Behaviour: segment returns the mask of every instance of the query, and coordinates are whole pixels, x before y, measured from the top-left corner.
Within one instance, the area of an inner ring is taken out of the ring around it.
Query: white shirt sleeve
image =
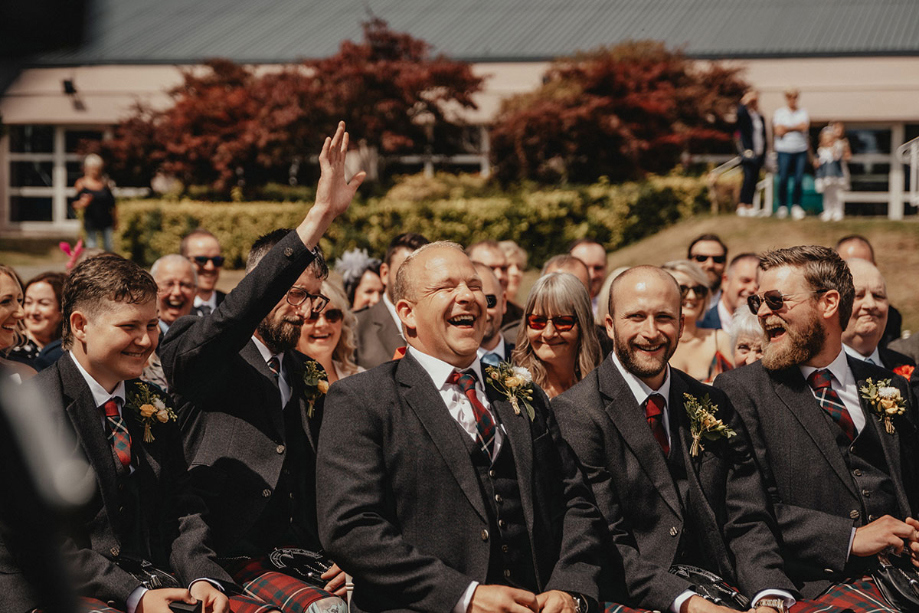
[[[472,581],[464,593],[453,608],[452,613],[466,613],[471,602],[475,590],[479,584],[477,581]]]
[[[127,613],[134,613],[141,599],[148,590],[144,586],[139,586],[130,594],[126,600],[126,605]]]

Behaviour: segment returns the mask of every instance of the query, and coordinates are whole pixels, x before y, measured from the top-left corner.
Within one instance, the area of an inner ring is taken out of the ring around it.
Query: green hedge
[[[680,176],[651,177],[642,182],[611,185],[603,180],[593,185],[555,189],[520,189],[510,192],[497,191],[491,184],[471,176],[440,175],[429,179],[418,176],[406,177],[382,198],[354,202],[345,217],[332,225],[321,246],[333,258],[354,247],[366,247],[371,253],[382,254],[393,236],[406,231],[418,232],[433,240],[453,240],[465,245],[481,239],[512,239],[528,250],[535,266],[563,250],[570,241],[587,236],[595,237],[613,251],[709,207],[704,179]],[[230,267],[241,267],[253,239],[275,228],[297,226],[310,205],[303,203],[217,203],[144,200],[119,203],[119,243],[123,254],[147,266],[163,254],[178,252],[181,236],[197,227],[206,227],[219,238]]]

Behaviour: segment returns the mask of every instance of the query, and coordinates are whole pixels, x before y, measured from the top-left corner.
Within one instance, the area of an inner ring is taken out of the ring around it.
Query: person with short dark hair
[[[605,247],[594,239],[588,238],[583,238],[575,241],[569,246],[568,253],[583,262],[588,269],[589,277],[589,289],[592,307],[595,317],[597,313],[597,298],[606,276],[607,270],[607,255]]]
[[[296,575],[297,549],[310,551],[310,557],[320,551],[316,511],[315,455],[327,382],[319,363],[294,351],[306,316],[322,311],[329,299],[321,293],[321,282],[329,273],[317,244],[329,226],[348,206],[366,173],[360,172],[348,183],[345,179],[344,165],[349,139],[342,122],[332,139],[326,139],[320,157],[321,173],[315,203],[295,230],[276,230],[256,240],[248,254],[245,277],[210,316],[177,319],[164,339],[161,357],[167,377],[185,403],[180,419],[184,431],[191,481],[208,506],[208,538],[229,573],[249,592],[283,611],[305,611],[320,601],[323,611],[345,611],[345,604],[330,594],[344,595],[344,575],[335,564],[320,577],[325,590]]]
[[[399,320],[395,310],[392,292],[398,270],[402,263],[408,255],[429,242],[426,238],[419,234],[409,232],[398,235],[391,241],[380,267],[380,278],[385,288],[381,300],[376,304],[356,314],[357,319],[355,361],[360,366],[368,370],[392,359],[397,349],[405,345]]]
[[[210,232],[203,228],[197,228],[181,239],[180,253],[194,264],[196,272],[197,284],[193,307],[195,315],[203,316],[212,313],[227,295],[216,288],[224,261],[220,244],[217,238]]]
[[[72,429],[94,471],[99,493],[76,514],[65,530],[64,559],[85,606],[103,606],[104,602],[123,612],[170,613],[169,603],[203,601],[205,611],[220,613],[229,611],[222,584],[232,585],[232,578],[218,565],[203,536],[205,532],[202,503],[188,489],[180,432],[175,422],[173,401],[163,390],[137,380],[147,360],[157,346],[159,332],[156,305],[157,285],[151,276],[134,263],[117,256],[91,258],[76,266],[65,283],[62,303],[64,356],[28,383],[31,389],[43,394],[54,410],[55,427]],[[177,576],[176,587],[146,585],[136,573],[142,560]]]
[[[729,332],[733,315],[737,308],[746,304],[746,298],[756,292],[759,261],[759,256],[753,253],[742,253],[732,258],[722,277],[721,296],[716,305],[708,309],[703,318],[699,323],[700,328],[720,329]]]
[[[704,234],[695,238],[688,247],[687,258],[697,264],[706,274],[710,291],[706,310],[716,306],[721,297],[721,285],[727,262],[728,248],[716,234]]]
[[[473,262],[480,262],[490,267],[499,281],[506,295],[509,280],[508,276],[509,262],[503,250],[498,242],[494,240],[486,239],[467,246],[465,252]],[[520,320],[522,316],[522,309],[514,303],[509,301],[502,323],[502,327],[506,327]]]
[[[486,301],[480,278],[459,245],[444,242],[426,245],[407,257],[398,272],[393,293],[408,344],[404,358],[342,380],[330,389],[320,440],[317,471],[320,530],[325,547],[355,579],[350,611],[436,611],[461,613],[487,611],[596,611],[602,522],[568,446],[561,438],[543,390],[521,377],[519,388],[526,388],[531,399],[516,412],[510,398],[491,386],[495,375],[476,357],[484,334]]]
[[[714,385],[726,393],[746,425],[778,521],[778,539],[788,575],[805,598],[814,599],[817,606],[851,608],[855,610],[890,611],[869,574],[879,565],[876,554],[890,550],[919,556],[919,522],[913,519],[919,488],[916,461],[919,438],[912,420],[915,400],[905,380],[882,368],[846,355],[841,338],[852,313],[855,290],[849,268],[834,250],[819,246],[798,246],[762,254],[759,292],[747,299],[769,337],[762,360],[718,377]],[[865,392],[868,379],[882,388],[883,399],[891,403],[892,413]]]

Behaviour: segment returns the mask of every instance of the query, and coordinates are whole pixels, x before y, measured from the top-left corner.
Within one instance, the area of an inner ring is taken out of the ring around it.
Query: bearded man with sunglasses
[[[759,613],[787,608],[795,603],[794,587],[782,570],[783,563],[774,535],[775,527],[747,436],[738,417],[725,395],[668,364],[676,349],[683,326],[680,285],[666,270],[651,266],[639,266],[622,273],[613,283],[606,326],[615,348],[606,360],[575,386],[551,402],[563,434],[579,458],[624,565],[625,579],[631,606],[673,613],[726,613],[731,610],[704,599],[694,582],[668,571],[676,564],[688,564],[712,572],[741,589]],[[686,405],[689,399],[710,405],[708,410],[735,432],[729,438],[724,432],[703,440],[694,454],[692,431],[696,427]]]
[[[842,333],[848,323],[854,300],[853,279],[846,264],[832,249],[816,246],[802,246],[772,251],[761,256],[759,293],[749,296],[748,304],[759,318],[769,340],[762,361],[719,376],[714,385],[726,392],[747,426],[777,520],[786,571],[805,598],[814,599],[818,605],[847,608],[857,611],[885,611],[883,600],[869,573],[878,566],[877,554],[899,554],[919,560],[919,522],[913,519],[919,494],[917,474],[917,431],[910,418],[914,401],[906,381],[879,367],[847,356],[842,345]],[[883,395],[896,406],[895,414],[885,414],[865,390],[869,378],[876,385],[888,386]]]
[[[165,337],[161,356],[166,375],[184,405],[179,415],[192,485],[207,505],[208,543],[235,581],[251,594],[286,612],[346,611],[344,602],[328,593],[344,594],[344,574],[335,566],[321,576],[328,581],[325,591],[298,579],[286,562],[298,559],[290,550],[279,556],[278,547],[320,552],[316,511],[315,457],[322,412],[321,392],[308,386],[304,359],[294,351],[305,317],[324,308],[329,300],[320,293],[322,280],[329,273],[317,243],[332,221],[346,210],[365,173],[359,173],[348,183],[344,177],[344,161],[349,139],[341,123],[333,139],[326,139],[320,158],[321,174],[315,203],[296,230],[277,230],[258,239],[249,251],[245,277],[210,316],[178,319]]]

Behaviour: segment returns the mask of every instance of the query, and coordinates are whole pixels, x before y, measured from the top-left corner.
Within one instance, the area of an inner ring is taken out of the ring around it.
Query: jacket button
[[[503,529],[506,528],[507,523],[503,520],[499,520],[498,523],[499,528]]]
[[[287,247],[284,251],[284,255],[289,258],[293,256],[294,252],[294,251],[291,247]]]
[[[503,501],[503,499],[500,494],[496,494],[495,497],[495,501],[498,503],[502,503]]]
[[[868,490],[862,490],[862,495],[866,498],[870,498],[871,492]]]
[[[502,552],[506,554],[507,553],[509,552],[509,546],[507,545],[502,545]]]
[[[854,471],[854,475],[858,477],[862,476],[862,471],[859,469],[855,469]]]
[[[114,557],[118,557],[120,555],[120,551],[119,547],[112,547],[110,551],[111,553]]]
[[[279,454],[283,454],[285,450],[285,446],[283,444],[279,444],[276,448],[276,452]]]
[[[858,519],[860,516],[860,512],[857,510],[854,510],[850,511],[850,518],[854,519]]]
[[[262,492],[262,496],[265,498],[267,498],[271,496],[271,490],[266,488]]]
[[[509,579],[511,577],[511,573],[510,569],[505,569],[504,572],[504,576]]]
[[[669,533],[672,537],[676,537],[677,536],[679,532],[678,528],[674,527],[671,527],[669,531]]]
[[[496,477],[496,472],[494,469],[490,469],[488,473],[489,477],[494,478]]]
[[[483,529],[481,533],[481,539],[484,541],[488,541],[489,536],[488,531],[487,529]]]
[[[833,570],[828,568],[823,571],[827,574],[831,575],[833,574]]]

